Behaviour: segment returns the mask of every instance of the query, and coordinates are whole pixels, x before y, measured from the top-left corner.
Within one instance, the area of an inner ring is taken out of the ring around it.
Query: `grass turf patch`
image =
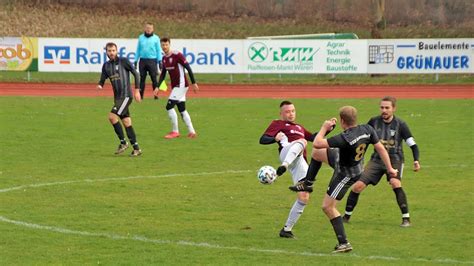
[[[71,230],[67,233],[28,227],[0,221],[0,256],[5,264],[58,263],[118,263],[141,264],[158,263],[177,264],[263,264],[330,263],[335,264],[440,263],[447,260],[473,263],[474,257],[467,247],[473,244],[472,213],[473,144],[472,133],[472,100],[403,100],[399,102],[397,114],[407,122],[420,148],[422,170],[418,174],[411,171],[411,151],[405,146],[406,165],[403,183],[407,195],[414,227],[399,229],[400,215],[394,194],[385,182],[367,189],[362,195],[350,224],[346,226],[348,237],[354,247],[353,253],[340,256],[328,255],[336,241],[330,224],[319,208],[332,171],[326,166],[322,167],[311,201],[294,230],[298,240],[280,239],[277,235],[296,196],[288,190],[290,179],[287,173],[270,186],[258,184],[255,171],[264,164],[278,165],[276,146],[258,145],[258,139],[272,119],[277,119],[279,100],[257,99],[192,99],[187,105],[199,136],[193,140],[183,138],[168,140],[162,139],[170,128],[163,101],[145,100],[142,104],[132,103],[131,112],[138,141],[144,152],[142,158],[112,155],[118,142],[106,118],[113,99],[95,98],[1,97],[0,121],[3,129],[0,133],[1,156],[0,189],[26,185],[22,189],[0,193],[0,216],[13,220]],[[349,104],[359,108],[359,121],[364,122],[378,113],[378,99],[295,99],[299,122],[315,132],[324,119],[337,115],[338,107]],[[68,183],[31,187],[27,185],[56,182]],[[343,211],[345,198],[338,207]],[[73,232],[89,232],[85,236]],[[228,170],[238,170],[243,172],[232,173]],[[180,120],[181,131],[186,132]]]

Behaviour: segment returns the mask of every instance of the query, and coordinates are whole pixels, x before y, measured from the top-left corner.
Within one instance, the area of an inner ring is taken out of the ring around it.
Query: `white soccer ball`
[[[257,177],[260,183],[265,184],[272,184],[277,178],[276,170],[271,166],[265,165],[267,166],[263,166],[258,170],[257,175]]]

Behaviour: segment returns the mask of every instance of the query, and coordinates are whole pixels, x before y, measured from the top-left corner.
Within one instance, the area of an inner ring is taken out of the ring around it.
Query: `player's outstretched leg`
[[[288,146],[284,148],[287,149],[286,154],[285,153],[282,164],[277,168],[277,175],[280,176],[284,174],[287,170],[289,165],[293,163],[297,157],[301,155],[306,147],[306,140],[302,139],[293,142]]]
[[[343,222],[348,223],[350,219],[354,209],[356,206],[357,205],[360,194],[353,191],[351,191],[348,196],[345,209],[345,213],[343,217]]]
[[[327,151],[326,149],[317,149],[312,151],[312,158],[306,174],[306,177],[293,186],[290,186],[289,189],[296,192],[306,191],[307,192],[313,192],[313,185],[316,179],[318,173],[322,165],[322,162],[328,162]]]

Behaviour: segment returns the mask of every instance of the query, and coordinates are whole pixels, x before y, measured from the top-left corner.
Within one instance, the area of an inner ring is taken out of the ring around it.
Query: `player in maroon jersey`
[[[170,39],[164,36],[160,41],[162,49],[164,53],[163,62],[162,60],[163,68],[156,88],[153,95],[158,96],[159,88],[161,84],[164,80],[167,72],[169,72],[171,83],[172,91],[169,97],[166,107],[172,126],[172,131],[164,137],[168,139],[176,138],[180,136],[178,125],[178,117],[174,107],[177,106],[182,118],[188,129],[188,138],[195,138],[197,135],[192,123],[191,118],[185,107],[186,99],[186,92],[187,94],[189,84],[184,71],[186,69],[191,80],[191,86],[194,92],[198,92],[199,88],[196,82],[191,68],[189,64],[182,53],[177,51],[172,51],[170,47]]]
[[[295,123],[296,115],[296,111],[294,105],[288,101],[283,101],[280,105],[280,120],[273,120],[260,139],[260,144],[267,144],[278,143],[279,147],[279,157],[282,165],[277,170],[277,174],[280,176],[288,169],[291,173],[294,184],[306,177],[308,166],[306,159],[306,147],[307,141],[313,141],[315,136],[299,124]],[[297,198],[292,207],[284,227],[280,231],[280,237],[289,238],[295,238],[291,230],[303,212],[309,200],[309,192],[303,191],[297,193]]]

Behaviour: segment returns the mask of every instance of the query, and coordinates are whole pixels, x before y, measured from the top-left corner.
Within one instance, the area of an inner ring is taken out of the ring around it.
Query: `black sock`
[[[403,214],[407,214],[409,213],[408,209],[408,205],[406,195],[402,187],[397,188],[393,189],[394,193],[395,193],[397,202],[402,213]]]
[[[125,144],[126,143],[122,127],[120,123],[121,122],[117,122],[117,123],[111,125],[114,127],[114,130],[118,137],[121,143],[121,144]]]
[[[332,224],[333,228],[338,240],[339,244],[343,244],[347,243],[347,241],[344,227],[342,218],[341,215],[330,220],[331,224]]]
[[[127,133],[128,139],[129,137],[130,142],[135,150],[138,150],[139,148],[138,143],[136,141],[136,136],[134,130],[132,126],[125,128]]]
[[[315,182],[316,178],[317,175],[322,165],[322,163],[312,158],[306,175],[305,181],[308,185],[312,185]]]
[[[347,199],[346,208],[345,206],[346,215],[349,215],[346,213],[352,213],[352,212],[356,206],[358,202],[358,200],[360,193],[358,193],[351,191]]]

